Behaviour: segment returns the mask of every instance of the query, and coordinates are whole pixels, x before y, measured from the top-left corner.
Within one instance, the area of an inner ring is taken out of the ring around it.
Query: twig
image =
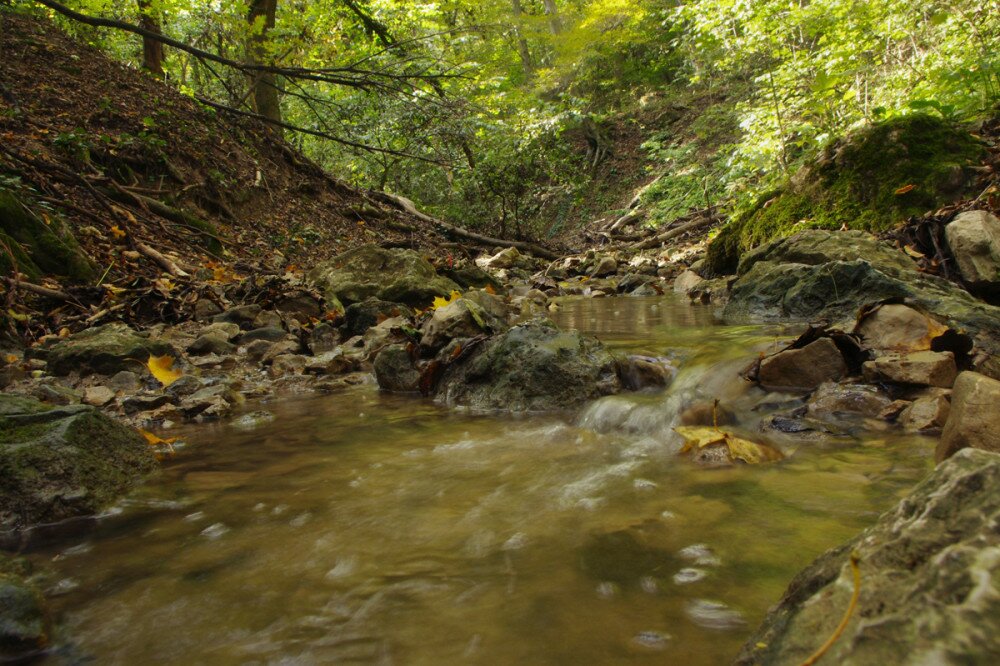
[[[851,552],[849,561],[852,570],[853,580],[853,592],[847,609],[840,623],[833,633],[821,647],[808,658],[802,662],[800,666],[813,666],[833,645],[844,632],[856,607],[860,594],[861,582],[859,564],[859,555],[855,552]]]

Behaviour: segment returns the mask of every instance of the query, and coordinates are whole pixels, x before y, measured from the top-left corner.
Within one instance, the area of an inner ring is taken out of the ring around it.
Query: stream
[[[186,443],[153,479],[84,536],[34,554],[54,569],[53,606],[70,644],[48,660],[52,664],[92,659],[101,664],[310,664],[315,663],[442,664],[726,664],[799,569],[872,523],[931,468],[933,440],[867,425],[834,438],[777,440],[789,458],[770,465],[704,469],[674,455],[681,444],[671,430],[680,409],[696,396],[721,400],[752,433],[766,410],[786,407],[790,398],[766,396],[736,375],[749,360],[795,328],[719,325],[709,309],[667,296],[651,298],[567,299],[551,317],[561,326],[594,334],[614,350],[670,357],[680,371],[667,391],[602,399],[574,415],[538,416],[481,415],[447,408],[418,397],[381,394],[373,383],[328,396],[278,400],[252,408],[273,411],[277,419],[250,431],[229,425],[190,427],[176,432]]]

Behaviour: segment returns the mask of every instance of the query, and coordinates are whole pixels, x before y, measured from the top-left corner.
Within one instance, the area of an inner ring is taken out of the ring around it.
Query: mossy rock
[[[49,409],[26,397],[0,394],[0,403],[4,415],[0,417],[0,531],[16,532],[28,527],[97,513],[128,491],[146,474],[156,468],[155,458],[144,438],[137,432],[90,407],[78,405]]]
[[[93,278],[95,269],[62,220],[53,214],[43,221],[28,209],[16,195],[6,190],[0,190],[0,237],[10,251],[0,251],[0,269],[5,273],[11,272],[15,267],[30,278],[36,278],[44,274],[63,276],[75,281],[86,281]]]
[[[709,273],[716,275],[734,272],[742,254],[751,248],[807,228],[836,229],[843,227],[876,232],[886,230],[914,215],[919,215],[960,197],[970,183],[968,167],[981,157],[984,147],[975,137],[939,118],[922,113],[893,119],[852,133],[828,146],[813,162],[801,168],[788,183],[762,196],[747,210],[737,213],[709,247],[706,264]]]
[[[18,558],[11,558],[0,554],[0,661],[16,661],[27,658],[46,648],[49,644],[50,624],[49,614],[42,595],[27,579],[30,569],[25,560]]]
[[[91,372],[110,375],[123,370],[135,370],[141,368],[151,355],[177,355],[170,345],[144,337],[123,324],[115,323],[82,331],[52,346],[45,354],[49,372],[56,375],[66,375],[74,371],[82,373]]]

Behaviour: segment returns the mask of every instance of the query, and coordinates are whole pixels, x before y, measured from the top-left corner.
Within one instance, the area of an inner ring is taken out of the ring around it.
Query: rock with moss
[[[752,248],[805,228],[885,230],[913,215],[918,215],[958,198],[970,183],[969,167],[983,154],[982,144],[968,133],[939,118],[922,113],[897,118],[858,130],[833,143],[785,184],[761,197],[748,209],[737,213],[710,246],[707,258],[707,268],[713,274],[731,273],[735,270],[742,254]]]
[[[40,403],[22,396],[0,394],[0,530],[11,534],[37,524],[44,524],[97,513],[119,498],[156,467],[155,457],[142,435],[88,406],[78,405],[50,409]]]
[[[993,664],[1000,653],[1000,538],[1000,454],[965,448],[941,465],[894,508],[881,516],[876,524],[851,541],[824,554],[793,579],[782,598],[743,647],[735,663],[739,665],[795,665],[803,663],[833,634],[850,607],[854,581],[849,559],[856,552],[860,568],[860,596],[845,629],[823,657],[821,663],[864,666],[935,664]]]
[[[82,250],[73,235],[58,216],[50,215],[47,223],[37,216],[12,192],[0,190],[0,237],[4,242],[4,248],[0,253],[0,272],[9,273],[15,268],[34,280],[44,274],[63,276],[75,281],[86,281],[95,276],[92,262]]]
[[[575,408],[588,401],[620,391],[622,387],[617,371],[617,361],[595,338],[573,331],[563,332],[548,320],[539,320],[519,325],[485,342],[466,358],[446,371],[438,387],[438,398],[449,404],[479,409],[517,412],[562,410]]]
[[[151,355],[176,354],[170,345],[144,336],[123,324],[116,323],[85,330],[53,345],[45,354],[48,370],[55,375],[66,375],[75,370],[81,374],[90,372],[110,375],[120,371],[141,369]]]
[[[886,300],[905,300],[973,335],[980,333],[993,336],[1000,330],[1000,308],[986,304],[951,282],[919,272],[905,254],[860,233],[810,230],[773,242],[748,255],[740,265],[742,273],[733,286],[724,314],[729,319],[852,319],[862,306]]]
[[[436,296],[445,296],[461,287],[453,281],[439,275],[431,264],[416,251],[401,249],[384,249],[372,244],[351,250],[319,264],[308,275],[309,280],[321,289],[328,300],[335,299],[346,305],[372,298],[419,307],[428,306]]]
[[[51,628],[49,614],[42,595],[29,579],[30,567],[25,560],[0,554],[0,661],[19,661],[28,659],[48,647]]]

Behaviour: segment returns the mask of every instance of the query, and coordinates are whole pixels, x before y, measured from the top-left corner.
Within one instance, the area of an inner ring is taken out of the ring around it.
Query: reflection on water
[[[225,426],[184,432],[190,445],[98,532],[54,551],[60,616],[75,643],[65,653],[106,663],[245,664],[283,663],[496,664],[725,663],[797,570],[814,557],[869,524],[927,470],[930,444],[926,439],[887,435],[822,450],[802,444],[787,461],[766,467],[701,470],[671,456],[677,445],[670,433],[679,405],[692,395],[730,395],[734,401],[754,401],[733,374],[756,350],[774,342],[775,330],[713,326],[710,311],[663,298],[586,300],[565,303],[555,317],[560,324],[596,333],[613,347],[673,357],[682,370],[667,394],[612,398],[586,410],[576,419],[477,416],[453,412],[418,398],[382,395],[369,385],[336,395],[274,403],[275,421],[249,432]]]

